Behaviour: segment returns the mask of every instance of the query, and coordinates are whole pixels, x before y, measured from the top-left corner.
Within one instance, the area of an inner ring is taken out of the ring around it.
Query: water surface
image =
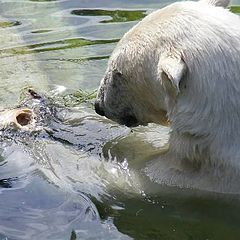
[[[148,1],[138,0],[94,0],[90,1],[78,0],[0,0],[0,71],[1,83],[0,94],[1,108],[17,106],[26,93],[25,89],[30,87],[53,100],[48,105],[54,109],[54,118],[48,119],[46,125],[48,129],[40,134],[19,135],[15,133],[0,137],[0,239],[154,239],[218,239],[240,239],[240,201],[238,195],[208,193],[204,192],[157,185],[149,181],[142,171],[147,161],[154,159],[167,141],[169,129],[153,125],[131,129],[116,124],[95,114],[93,107],[95,93],[106,67],[107,61],[112,51],[123,34],[147,14],[170,3],[169,1],[152,0]]]

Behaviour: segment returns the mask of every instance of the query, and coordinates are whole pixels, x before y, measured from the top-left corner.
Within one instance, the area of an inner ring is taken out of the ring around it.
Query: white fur
[[[110,96],[113,92],[112,84],[114,79],[109,77],[111,70],[116,69],[128,80],[123,87],[119,86],[119,91],[127,92],[126,97],[122,98],[123,103],[119,104],[120,109],[124,104],[129,106],[141,125],[150,122],[161,123],[161,110],[166,111],[171,127],[169,143],[169,152],[159,160],[149,165],[146,169],[146,173],[155,181],[169,184],[221,191],[240,191],[239,181],[240,159],[240,20],[238,16],[219,6],[227,7],[228,1],[221,0],[211,1],[203,0],[199,2],[181,2],[172,4],[165,8],[152,13],[144,19],[128,32],[124,36],[113,53],[104,79],[101,84],[99,92],[104,92],[104,98],[98,97],[107,117],[117,121],[122,111],[114,109],[114,102],[119,97],[115,95],[115,99]]]
[[[203,3],[204,3],[215,6],[227,7],[229,5],[230,1],[231,0],[199,0]]]

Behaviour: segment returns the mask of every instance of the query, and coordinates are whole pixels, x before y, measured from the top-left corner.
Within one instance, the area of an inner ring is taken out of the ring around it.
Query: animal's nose
[[[138,121],[136,117],[132,115],[125,115],[122,119],[122,124],[126,125],[128,127],[135,127],[139,125]]]
[[[96,113],[102,116],[105,116],[104,110],[102,109],[101,109],[99,101],[95,101],[95,109]]]

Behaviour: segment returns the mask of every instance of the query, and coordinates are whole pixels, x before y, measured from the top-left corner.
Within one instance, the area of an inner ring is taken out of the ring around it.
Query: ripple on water
[[[73,229],[79,239],[98,236],[98,239],[128,239],[128,237],[119,233],[113,223],[107,218],[105,222],[100,220],[96,207],[86,195],[94,196],[98,198],[97,194],[106,194],[106,183],[120,180],[120,175],[111,176],[111,171],[115,164],[109,163],[101,163],[97,157],[90,156],[86,153],[61,143],[45,139],[28,139],[27,145],[18,142],[10,141],[1,143],[1,168],[0,174],[3,178],[0,182],[0,193],[1,197],[0,206],[1,211],[0,226],[0,236],[12,239],[69,239]],[[115,179],[108,179],[110,177]]]
[[[51,32],[53,30],[45,29],[41,29],[37,30],[31,31],[31,33],[38,34]]]
[[[87,223],[90,225],[99,223],[99,217],[96,209],[94,205],[86,196],[79,194],[70,198],[67,193],[57,188],[43,179],[35,176],[31,178],[31,180],[28,185],[20,189],[14,189],[2,192],[0,204],[1,211],[0,230],[0,235],[6,233],[8,238],[13,239],[70,239],[70,237],[72,230],[83,229],[82,225]]]
[[[107,16],[111,18],[112,19],[106,20],[101,20],[100,23],[106,23],[121,22],[125,22],[136,21],[142,19],[145,15],[146,17],[146,11],[142,10],[113,10],[95,9],[81,9],[77,10],[73,10],[72,9],[71,14],[79,16]]]
[[[82,47],[90,45],[95,45],[106,44],[115,43],[119,41],[119,39],[93,40],[81,38],[74,38],[72,39],[67,39],[56,41],[51,42],[47,42],[36,44],[27,45],[20,47],[8,48],[4,49],[0,49],[0,56],[4,57],[8,56],[19,55],[29,54],[36,53],[47,52],[51,51],[69,49]]]

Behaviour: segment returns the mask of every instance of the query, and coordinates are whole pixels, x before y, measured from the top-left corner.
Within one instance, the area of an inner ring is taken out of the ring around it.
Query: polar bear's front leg
[[[154,182],[159,184],[163,184],[171,186],[186,187],[192,187],[195,181],[196,181],[196,177],[199,177],[199,172],[201,172],[200,165],[198,164],[193,164],[189,162],[186,160],[181,159],[177,159],[171,152],[168,152],[164,154],[159,156],[158,158],[148,162],[144,170],[145,174]]]

